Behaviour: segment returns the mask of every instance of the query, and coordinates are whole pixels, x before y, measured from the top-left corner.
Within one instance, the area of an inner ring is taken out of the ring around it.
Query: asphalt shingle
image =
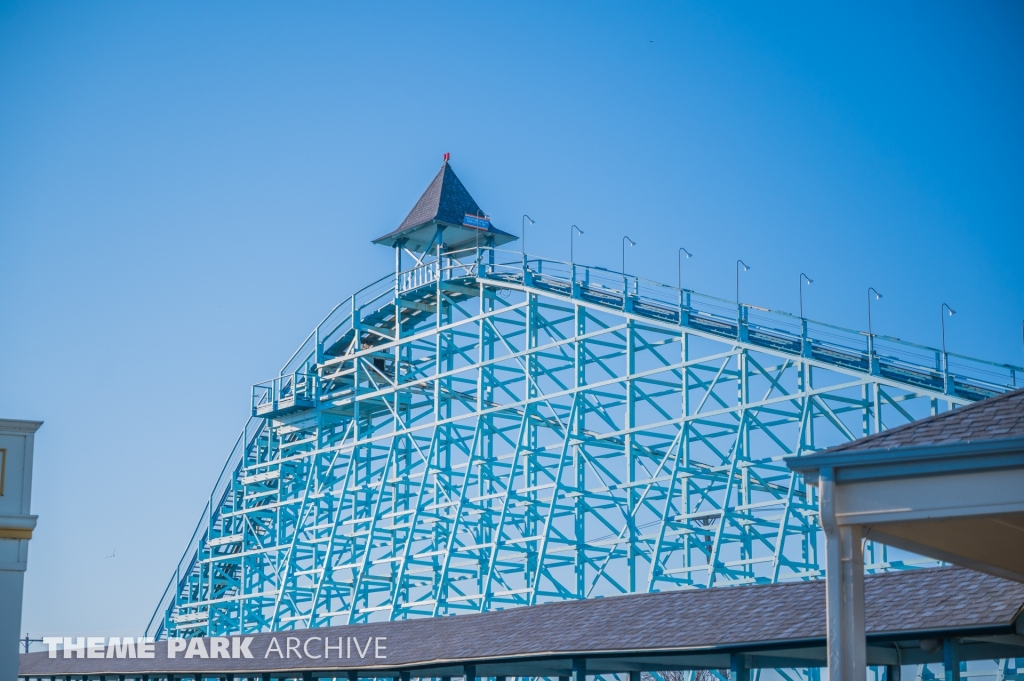
[[[891,449],[901,447],[966,443],[976,441],[1006,439],[1024,437],[1024,388],[984,400],[866,437],[825,450],[830,453],[838,452]]]
[[[619,652],[710,650],[741,646],[762,646],[823,640],[826,634],[825,587],[823,580],[793,583],[679,591],[560,602],[487,613],[324,628],[315,630],[255,635],[251,647],[255,660],[166,659],[165,643],[158,643],[155,660],[49,658],[45,652],[21,656],[21,674],[44,676],[72,673],[142,673],[204,670],[237,671],[261,669],[339,668],[338,660],[280,659],[266,654],[272,638],[316,636],[366,639],[387,636],[387,660],[346,659],[343,667],[395,667],[444,663]],[[1024,604],[1024,585],[960,568],[940,568],[868,576],[865,581],[866,627],[869,636],[881,634],[927,634],[1010,625]]]

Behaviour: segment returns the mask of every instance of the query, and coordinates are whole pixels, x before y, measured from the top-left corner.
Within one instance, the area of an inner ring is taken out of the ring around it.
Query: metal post
[[[401,291],[401,286],[400,277],[402,264],[401,259],[402,244],[403,240],[398,240],[395,245],[395,289],[396,297]]]
[[[521,245],[524,263],[524,268],[525,266],[526,259],[525,252],[525,224],[526,220],[530,220],[531,225],[536,223],[529,215],[524,214],[522,219],[521,236]]]
[[[749,337],[747,326],[748,316],[748,306],[740,305],[738,306],[737,327],[737,339],[741,341],[747,341]]]
[[[884,681],[901,681],[901,667],[898,665],[887,665],[885,669],[885,676]]]
[[[687,260],[693,255],[684,248],[680,247],[677,252],[677,288],[682,289],[681,282],[681,274],[682,256],[685,252]]]
[[[623,237],[623,289],[627,288],[625,283],[626,279],[626,242],[630,242],[630,248],[632,248],[638,244],[628,237]]]
[[[944,391],[945,394],[950,394],[948,358],[945,340],[945,315],[943,314],[947,309],[950,316],[957,313],[946,303],[942,303],[940,310],[940,314],[942,333],[942,367]]]
[[[730,681],[750,681],[750,674],[743,655],[733,654],[730,657]]]
[[[868,330],[869,338],[873,336],[872,326],[871,305],[871,293],[875,293],[876,299],[880,299],[884,296],[873,287],[869,287],[867,292],[868,314]]]
[[[956,651],[952,639],[947,638],[943,640],[943,661],[945,676],[945,681],[960,681],[960,663],[956,656]]]
[[[641,681],[642,677],[642,672],[639,670],[631,670],[629,673],[629,681]]]
[[[575,233],[578,232],[581,236],[585,233],[574,224],[571,226],[570,233],[570,265],[574,264],[574,249],[573,242]]]
[[[801,272],[799,279],[799,294],[800,317],[802,320],[804,316],[803,312],[802,295],[802,286],[805,279],[808,285],[810,285],[814,282],[805,273]]]
[[[877,301],[883,297],[874,287],[869,287],[867,292],[868,300],[868,347],[869,369],[870,373],[877,375],[880,371],[877,360],[875,357],[873,330],[872,327],[871,304],[871,294],[874,293]]]
[[[347,670],[347,681],[358,681],[358,670]],[[450,681],[447,678],[446,681]]]
[[[464,665],[464,681],[477,681],[476,669],[476,665]]]
[[[586,665],[586,659],[581,657],[576,657],[572,659],[573,675],[573,681],[586,681],[587,674]]]

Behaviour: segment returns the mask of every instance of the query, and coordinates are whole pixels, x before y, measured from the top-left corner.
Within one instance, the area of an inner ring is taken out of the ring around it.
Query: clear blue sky
[[[0,22],[0,417],[46,420],[37,438],[34,510],[41,518],[30,552],[23,630],[36,634],[140,633],[197,519],[220,467],[248,413],[250,384],[271,377],[329,307],[392,267],[393,254],[369,241],[397,226],[450,151],[453,167],[498,227],[517,232],[524,211],[538,220],[527,241],[531,252],[567,259],[570,223],[587,230],[575,243],[578,261],[617,268],[622,234],[637,240],[626,267],[672,283],[677,245],[693,251],[683,282],[698,291],[731,298],[736,257],[749,263],[743,298],[758,305],[796,311],[799,272],[816,280],[804,293],[807,317],[864,329],[866,288],[872,284],[886,295],[875,307],[875,331],[938,346],[940,304],[946,301],[960,313],[946,324],[949,350],[1003,362],[1023,362],[1024,6],[1018,3],[663,3],[47,3],[2,1]]]

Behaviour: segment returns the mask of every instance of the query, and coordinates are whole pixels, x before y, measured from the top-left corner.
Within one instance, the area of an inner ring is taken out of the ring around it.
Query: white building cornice
[[[8,432],[34,434],[45,422],[39,421],[19,420],[11,419],[0,419],[0,432]]]

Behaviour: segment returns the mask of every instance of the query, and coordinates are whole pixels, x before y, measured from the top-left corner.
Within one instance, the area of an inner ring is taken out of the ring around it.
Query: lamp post
[[[871,297],[874,292],[876,300],[883,298],[882,294],[873,287],[869,287],[867,291],[868,327],[868,337],[867,341],[868,353],[869,367],[872,374],[876,374],[880,371],[875,358],[871,311]]]
[[[637,244],[631,238],[627,236],[623,236],[622,245],[622,272],[625,278],[625,252],[626,242],[629,242],[630,247],[634,247]]]
[[[682,255],[685,253],[687,259],[693,256],[684,247],[680,247],[677,253],[677,264],[678,268],[677,281],[677,288],[682,289],[681,282],[681,273]]]
[[[803,319],[804,315],[803,315],[802,292],[802,286],[805,279],[808,286],[813,284],[813,280],[809,278],[806,274],[801,272],[799,279],[799,294],[800,318]]]
[[[942,334],[942,364],[944,387],[946,392],[949,393],[948,386],[948,359],[945,341],[945,316],[944,312],[948,311],[949,317],[957,313],[946,303],[942,303],[940,310],[940,314]]]
[[[583,230],[582,230],[575,225],[572,225],[570,231],[570,264],[574,264],[573,251],[573,242],[575,233],[584,234]]]
[[[524,214],[522,219],[521,238],[521,243],[522,251],[525,261],[525,224],[526,220],[530,220],[531,225],[536,223],[529,215]]]
[[[740,300],[739,291],[739,281],[740,265],[742,265],[744,271],[748,271],[750,267],[740,259],[736,263],[736,303],[739,309]]]
[[[872,327],[871,304],[872,299],[871,294],[874,293],[876,301],[884,296],[873,287],[869,287],[867,291],[868,328],[869,339],[873,337]]]

